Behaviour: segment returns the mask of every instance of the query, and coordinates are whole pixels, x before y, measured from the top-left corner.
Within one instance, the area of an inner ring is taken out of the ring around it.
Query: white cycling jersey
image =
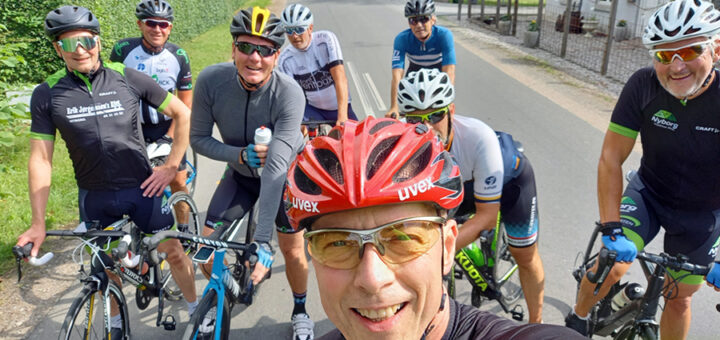
[[[453,116],[452,126],[454,134],[450,151],[459,166],[463,181],[473,181],[474,195],[476,202],[487,203],[500,202],[504,181],[504,163],[501,148],[495,131],[482,121],[473,118],[457,115]]]
[[[312,33],[311,43],[306,50],[300,50],[291,45],[284,48],[280,55],[278,63],[278,70],[293,77],[304,91],[308,104],[323,110],[338,110],[338,105],[334,82],[330,70],[334,66],[343,64],[341,48],[336,36],[331,31],[317,31]]]

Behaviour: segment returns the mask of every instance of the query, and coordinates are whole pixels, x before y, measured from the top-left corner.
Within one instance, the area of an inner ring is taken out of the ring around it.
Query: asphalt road
[[[596,166],[604,131],[588,123],[579,112],[570,112],[544,95],[544,89],[528,86],[466,48],[467,44],[485,48],[480,42],[459,43],[456,35],[457,69],[456,73],[457,113],[482,119],[495,129],[508,132],[522,142],[535,171],[538,188],[541,231],[539,245],[546,273],[544,323],[562,324],[564,316],[574,303],[575,283],[571,275],[577,253],[584,248],[597,215],[595,191]],[[390,59],[394,35],[407,27],[402,11],[404,1],[356,0],[331,1],[325,0],[305,0],[315,16],[315,30],[327,29],[334,32],[341,42],[355,111],[361,118],[371,113],[381,117],[389,105]],[[263,285],[253,305],[243,311],[238,307],[233,312],[231,337],[238,338],[288,339],[291,335],[290,315],[292,308],[291,294],[285,278],[283,257],[278,253],[273,270],[273,277]],[[134,339],[174,339],[180,336],[188,319],[184,302],[171,302],[169,310],[177,317],[180,324],[177,331],[171,332],[155,327],[155,303],[140,313],[134,306],[134,287],[125,287],[125,292],[129,300]],[[720,316],[714,308],[720,297],[705,287],[695,296],[693,308],[693,323],[689,339],[716,339],[718,332],[717,322]],[[205,210],[224,165],[204,158],[199,163],[200,174],[195,198],[201,210]],[[76,294],[76,290],[64,296],[44,321],[26,337],[32,339],[55,338],[70,303]],[[322,309],[311,266],[307,307],[316,324],[315,335],[321,335],[333,328]],[[628,170],[639,165],[639,154],[633,154],[626,164]],[[459,286],[461,300],[469,303],[468,284]],[[501,312],[496,302],[489,302],[481,308],[496,312]],[[457,5],[444,5],[440,13],[456,13]],[[197,289],[200,294],[207,281],[198,276]],[[638,267],[630,271],[634,280],[640,282]],[[659,251],[659,239],[648,248],[654,251]],[[513,64],[509,57],[504,63]]]

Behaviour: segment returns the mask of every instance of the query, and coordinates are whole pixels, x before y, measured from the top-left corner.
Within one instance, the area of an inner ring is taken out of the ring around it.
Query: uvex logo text
[[[426,191],[430,189],[434,186],[429,177],[421,181],[405,188],[398,190],[398,196],[401,202],[408,199]]]
[[[312,202],[300,199],[293,197],[292,199],[292,203],[295,208],[305,211],[314,213],[318,213],[320,212],[317,207],[318,203],[319,202]]]

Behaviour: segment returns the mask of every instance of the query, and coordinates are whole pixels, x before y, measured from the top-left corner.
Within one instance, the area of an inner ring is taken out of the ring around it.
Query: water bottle
[[[255,130],[254,140],[254,144],[257,145],[269,145],[270,142],[272,138],[272,133],[270,129],[264,126],[261,126]],[[262,168],[257,168],[258,175],[262,175]]]
[[[640,284],[636,283],[629,283],[619,292],[613,297],[611,304],[613,311],[617,311],[623,308],[629,303],[634,300],[641,298],[644,294],[645,290]]]

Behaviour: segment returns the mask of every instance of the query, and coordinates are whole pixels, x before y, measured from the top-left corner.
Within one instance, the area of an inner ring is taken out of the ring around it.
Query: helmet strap
[[[714,74],[715,68],[711,68],[711,69],[704,81],[702,85],[691,94],[680,100],[681,104],[684,106],[686,105],[689,97],[692,97],[699,92],[699,91],[708,86],[712,79],[712,75]]]
[[[446,151],[450,151],[454,137],[454,132],[452,128],[452,114],[451,116],[449,112],[448,114],[448,136],[446,141],[445,148]]]

